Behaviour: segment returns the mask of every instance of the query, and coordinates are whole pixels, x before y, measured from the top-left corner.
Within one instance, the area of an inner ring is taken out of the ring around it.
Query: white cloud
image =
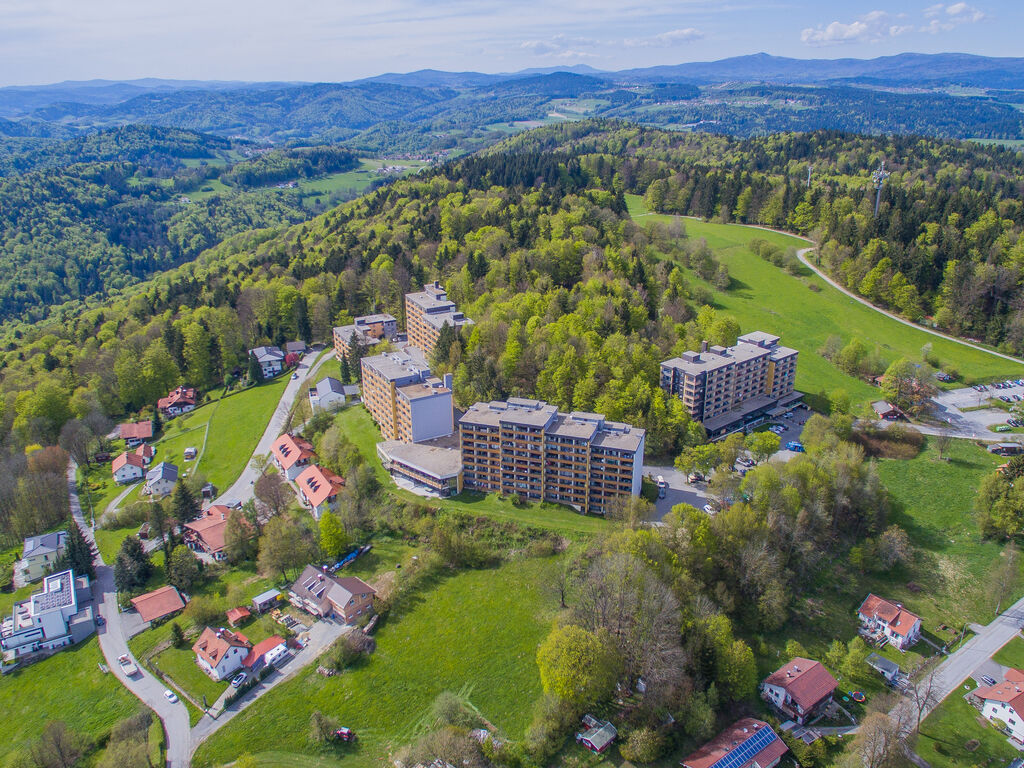
[[[670,30],[650,37],[638,38],[627,38],[622,43],[627,47],[669,47],[697,40],[704,39],[704,34],[699,30],[692,27]]]
[[[921,27],[921,31],[933,34],[950,31],[962,25],[976,23],[985,19],[985,13],[965,2],[958,2],[947,5],[941,3],[930,6],[925,11],[925,17],[931,20],[927,24]]]
[[[874,10],[849,23],[834,21],[825,26],[804,29],[801,34],[801,40],[806,44],[814,46],[823,46],[857,42],[874,42],[901,35],[910,30],[910,26],[895,23],[900,17],[881,10]]]
[[[553,55],[559,58],[589,57],[595,55],[577,49],[598,45],[599,41],[587,38],[573,37],[559,34],[550,38],[525,41],[520,47],[537,55]]]

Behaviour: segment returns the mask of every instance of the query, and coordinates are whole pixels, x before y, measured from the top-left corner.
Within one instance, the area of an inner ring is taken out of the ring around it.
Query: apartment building
[[[383,340],[393,340],[397,334],[397,320],[389,314],[384,313],[357,317],[352,324],[333,328],[334,349],[338,360],[349,357],[355,350],[356,346],[362,347],[364,351],[378,344]]]
[[[735,346],[724,347],[703,342],[699,352],[690,351],[661,364],[661,388],[682,401],[693,418],[701,422],[712,439],[763,421],[765,417],[776,415],[799,400],[803,395],[794,391],[798,351],[779,344],[780,338],[759,330],[739,337]]]
[[[425,285],[422,292],[409,293],[405,295],[406,326],[409,343],[421,350],[427,358],[431,355],[439,337],[442,327],[448,323],[458,330],[465,326],[470,325],[474,322],[456,309],[456,305],[447,299],[446,291],[436,280],[432,284]]]
[[[0,645],[5,663],[15,661],[25,655],[52,650],[80,642],[95,631],[90,582],[86,575],[76,577],[72,569],[45,576],[42,588],[23,601],[15,603],[10,615],[0,623]]]
[[[556,406],[541,401],[522,398],[511,398],[505,402],[475,403],[459,420],[460,443],[462,448],[464,487],[484,492],[515,493],[525,498],[567,504],[583,512],[604,513],[610,500],[625,495],[638,495],[640,491],[645,439],[645,431],[630,425],[608,421],[602,415],[582,412],[560,413]]]
[[[404,350],[361,358],[363,402],[382,431],[383,439],[414,443],[450,435],[454,431],[452,394],[450,375],[443,380],[432,376],[422,353],[417,348],[409,347]]]

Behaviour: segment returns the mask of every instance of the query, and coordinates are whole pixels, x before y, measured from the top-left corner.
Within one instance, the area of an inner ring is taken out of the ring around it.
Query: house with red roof
[[[833,695],[838,685],[837,681],[821,663],[798,656],[767,677],[761,684],[761,694],[765,701],[776,708],[784,715],[802,725],[822,714],[832,701]]]
[[[227,522],[231,509],[224,505],[212,505],[196,520],[183,525],[183,539],[185,544],[194,551],[207,554],[216,560],[224,560],[226,556],[224,552]]]
[[[348,577],[340,578],[332,574],[324,568],[308,565],[289,590],[289,603],[314,616],[339,620],[347,624],[355,623],[361,615],[373,613],[373,599],[376,592],[372,587],[357,577]]]
[[[309,464],[316,454],[311,443],[301,437],[285,433],[280,436],[274,443],[271,450],[273,460],[278,469],[290,480],[294,480]]]
[[[185,608],[185,601],[174,586],[168,585],[131,599],[132,605],[144,622],[149,622],[169,616]]]
[[[235,627],[250,617],[251,617],[251,612],[247,607],[243,606],[230,608],[226,612],[226,617],[230,626]]]
[[[172,418],[195,409],[197,401],[197,391],[193,387],[179,386],[163,398],[158,398],[157,407],[167,418]]]
[[[1024,670],[1010,669],[1005,672],[1005,681],[996,685],[976,688],[971,695],[977,698],[982,704],[981,711],[983,716],[1008,731],[1012,739],[1020,744],[1024,744]]]
[[[144,464],[148,466],[151,462],[155,455],[155,448],[147,443],[142,443],[135,449],[134,454],[142,459]]]
[[[271,665],[287,654],[288,650],[285,640],[278,636],[274,635],[256,644],[250,651],[243,661],[243,666],[256,673],[264,666]]]
[[[113,460],[111,467],[113,478],[117,484],[127,484],[141,480],[145,474],[145,460],[135,452],[126,452],[122,453]]]
[[[713,739],[681,761],[683,768],[774,768],[787,751],[786,745],[767,723],[753,718],[743,718],[724,730]]]
[[[862,625],[862,631],[870,636],[882,638],[901,651],[905,650],[913,645],[920,639],[922,628],[921,619],[907,610],[900,604],[891,602],[869,593],[858,610],[858,617]]]
[[[337,503],[337,495],[346,483],[343,478],[324,468],[317,465],[310,465],[299,474],[295,480],[302,502],[311,509],[315,518],[319,520],[324,511],[335,510]]]
[[[196,656],[196,663],[214,680],[225,680],[241,668],[252,647],[251,642],[243,635],[223,628],[215,629],[206,627],[192,648]]]
[[[135,447],[140,443],[149,440],[153,437],[153,422],[149,419],[131,423],[123,423],[118,426],[118,434],[128,447]]]

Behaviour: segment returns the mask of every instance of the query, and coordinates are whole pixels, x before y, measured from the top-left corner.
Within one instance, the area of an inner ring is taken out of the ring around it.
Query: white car
[[[164,697],[171,703],[178,703],[178,698],[175,693],[168,689],[163,692]]]
[[[704,504],[703,511],[708,514],[711,515],[715,514],[717,511],[713,505],[709,504]]]

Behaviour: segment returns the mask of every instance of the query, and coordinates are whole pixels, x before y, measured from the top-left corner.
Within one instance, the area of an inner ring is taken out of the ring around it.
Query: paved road
[[[310,351],[301,359],[295,370],[300,376],[295,379],[290,379],[260,441],[253,452],[253,456],[270,454],[274,440],[282,433],[288,415],[305,381],[310,377],[327,361],[333,359],[333,355],[329,353],[312,368],[311,364],[323,350]],[[228,502],[244,502],[252,496],[252,486],[261,474],[247,463],[241,474],[232,486],[222,493],[214,503],[222,504]],[[284,375],[291,376],[287,371]]]
[[[280,670],[271,674],[263,681],[257,684],[242,700],[231,705],[223,711],[216,720],[208,716],[204,716],[191,731],[191,748],[189,756],[198,748],[200,744],[256,700],[274,687],[291,678],[313,662],[340,636],[350,631],[359,631],[338,622],[320,620],[313,624],[309,631],[309,641],[307,646],[294,655]]]
[[[117,662],[118,657],[129,652],[118,607],[112,567],[104,564],[98,550],[95,558],[96,578],[92,585],[94,600],[99,613],[105,620],[105,624],[97,629],[100,646],[112,674],[146,705],[156,713],[163,723],[167,740],[167,768],[187,768],[191,752],[190,745],[189,715],[183,703],[170,704],[163,696],[165,685],[136,662],[140,672],[130,678],[126,677]],[[86,539],[96,545],[93,533],[84,518],[78,497],[75,479],[77,465],[71,460],[66,474],[72,514]]]

